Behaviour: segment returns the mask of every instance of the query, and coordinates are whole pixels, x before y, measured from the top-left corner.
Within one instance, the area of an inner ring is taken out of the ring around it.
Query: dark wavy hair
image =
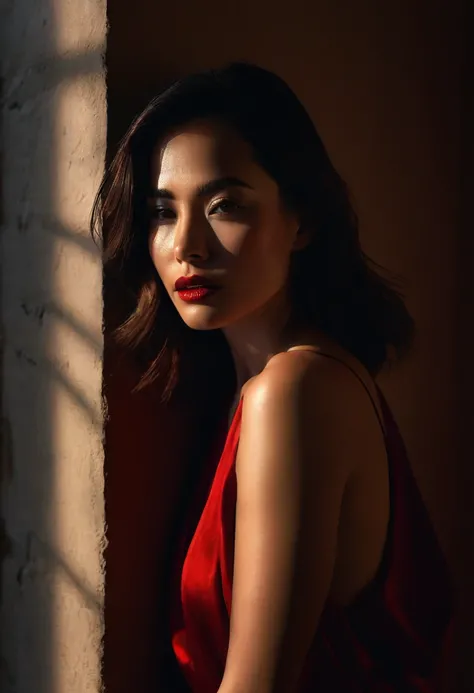
[[[345,184],[334,168],[310,117],[294,93],[282,79],[265,69],[247,63],[235,63],[228,66],[184,77],[156,97],[134,121],[120,143],[113,159],[107,169],[94,204],[91,225],[93,235],[101,237],[106,271],[123,289],[116,334],[122,344],[136,353],[146,365],[139,387],[151,382],[162,374],[167,395],[172,392],[186,363],[187,352],[196,366],[196,356],[208,352],[208,339],[220,340],[216,335],[191,335],[172,305],[152,263],[148,248],[148,223],[146,199],[149,187],[150,161],[155,144],[172,130],[198,119],[218,119],[230,125],[251,145],[255,159],[278,184],[283,202],[296,213],[303,227],[312,230],[312,240],[305,249],[293,254],[290,270],[290,290],[294,306],[311,323],[331,337],[361,361],[373,375],[388,361],[399,357],[411,346],[415,326],[394,283],[381,276],[380,268],[365,255],[360,246],[357,219]]]

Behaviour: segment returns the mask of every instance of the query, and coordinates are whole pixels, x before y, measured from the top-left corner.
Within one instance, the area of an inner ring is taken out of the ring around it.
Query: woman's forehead
[[[214,121],[198,121],[171,133],[161,142],[157,144],[153,153],[151,171],[153,185],[160,189],[170,189],[176,186],[200,186],[211,180],[226,178],[238,178],[244,180],[251,187],[262,184],[266,174],[255,161],[251,147],[231,126]]]

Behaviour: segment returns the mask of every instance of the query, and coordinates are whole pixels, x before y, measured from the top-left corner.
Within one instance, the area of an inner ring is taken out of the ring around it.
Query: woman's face
[[[258,314],[285,292],[291,252],[296,248],[298,225],[296,217],[287,211],[281,201],[277,184],[253,159],[250,146],[230,127],[216,122],[198,121],[180,129],[158,145],[153,153],[151,171],[149,249],[154,264],[164,286],[182,319],[190,328],[201,330],[224,328],[254,314]]]

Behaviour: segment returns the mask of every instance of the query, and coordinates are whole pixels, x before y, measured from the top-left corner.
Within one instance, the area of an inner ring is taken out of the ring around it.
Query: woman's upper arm
[[[343,494],[350,473],[353,421],[353,410],[341,404],[341,396],[335,394],[333,373],[326,369],[302,367],[300,361],[283,359],[273,367],[268,367],[249,387],[244,399],[242,425],[237,460],[237,509],[230,642],[221,693],[291,693],[296,685],[330,588],[336,556],[338,524]]]

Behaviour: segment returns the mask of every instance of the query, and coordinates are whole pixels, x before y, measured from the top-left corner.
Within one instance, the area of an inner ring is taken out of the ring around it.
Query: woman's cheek
[[[255,239],[255,230],[250,224],[233,224],[225,229],[220,228],[216,233],[221,247],[228,253],[234,256],[237,256],[248,251]]]
[[[166,232],[165,227],[161,227],[154,232],[152,232],[152,236],[149,244],[150,252],[152,259],[160,257],[166,257],[169,253],[173,251],[173,235],[170,231]]]

